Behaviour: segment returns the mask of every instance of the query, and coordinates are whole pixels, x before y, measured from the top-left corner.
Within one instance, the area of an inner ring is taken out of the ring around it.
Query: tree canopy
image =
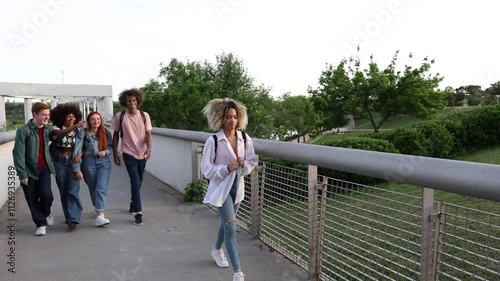
[[[435,110],[443,108],[446,104],[446,93],[437,89],[443,78],[438,74],[434,75],[430,74],[430,69],[434,61],[424,58],[420,66],[415,68],[406,64],[403,70],[397,70],[398,50],[389,65],[382,70],[371,55],[367,69],[361,69],[361,60],[357,58],[343,59],[337,66],[327,65],[327,69],[320,76],[318,88],[308,90],[317,109],[321,112],[324,126],[329,129],[346,125],[345,115],[353,113],[368,118],[375,132],[378,132],[383,123],[391,117],[399,115],[411,115],[420,118],[429,118]],[[381,119],[375,120],[372,112],[380,112]]]
[[[202,110],[208,101],[215,98],[231,98],[241,101],[247,106],[249,113],[249,122],[247,130],[252,136],[265,138],[269,138],[272,133],[272,118],[270,114],[274,105],[273,100],[269,93],[269,89],[261,85],[254,85],[254,79],[248,73],[242,61],[232,54],[222,54],[217,56],[215,64],[205,61],[192,61],[182,62],[175,58],[170,61],[168,65],[162,65],[157,79],[153,79],[142,88],[145,94],[143,108],[150,112],[153,122],[155,126],[198,131],[208,131],[207,123],[202,114]]]

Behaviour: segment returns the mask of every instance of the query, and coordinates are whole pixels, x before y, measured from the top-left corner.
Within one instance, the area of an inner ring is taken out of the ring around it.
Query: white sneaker
[[[107,225],[110,223],[110,220],[105,218],[104,216],[97,216],[95,220],[95,226],[98,227],[102,226]]]
[[[238,273],[234,273],[233,277],[233,281],[244,281],[244,278],[245,276],[243,272],[236,272]]]
[[[54,225],[54,221],[55,221],[53,216],[49,215],[50,216],[46,217],[47,226],[49,226],[49,227]]]
[[[42,236],[46,235],[46,226],[41,226],[39,227],[38,227],[35,233],[35,236]]]
[[[217,265],[217,266],[222,268],[229,267],[229,264],[222,249],[218,250],[217,250],[214,248],[211,253],[212,258],[213,258]]]

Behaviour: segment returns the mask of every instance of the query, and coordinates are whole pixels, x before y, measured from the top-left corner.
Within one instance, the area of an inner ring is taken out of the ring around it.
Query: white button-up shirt
[[[236,176],[237,178],[237,187],[236,198],[234,204],[239,203],[244,199],[244,176],[248,175],[258,163],[258,157],[255,153],[252,140],[247,134],[246,139],[246,146],[241,132],[237,130],[237,139],[238,157],[244,157],[245,165],[232,172],[227,169],[227,165],[238,158],[224,134],[223,129],[216,134],[218,143],[217,148],[217,154],[215,158],[215,150],[214,139],[212,136],[207,139],[204,146],[201,163],[201,170],[203,174],[210,182],[203,203],[207,203],[220,208],[228,196]]]

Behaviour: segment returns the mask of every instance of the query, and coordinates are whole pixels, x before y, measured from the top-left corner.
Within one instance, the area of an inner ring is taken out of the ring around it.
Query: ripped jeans
[[[232,187],[225,201],[222,206],[218,208],[218,212],[221,218],[221,221],[215,246],[216,250],[222,248],[222,244],[225,242],[226,250],[228,254],[232,266],[234,270],[240,269],[240,264],[239,259],[238,248],[236,238],[236,216],[240,203],[234,204],[234,201],[236,197],[237,185],[237,176]],[[231,221],[233,223],[226,223]]]

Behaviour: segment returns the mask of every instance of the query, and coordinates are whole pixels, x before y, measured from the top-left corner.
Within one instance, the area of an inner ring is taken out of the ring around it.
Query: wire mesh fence
[[[422,214],[422,197],[354,183],[326,177],[319,175],[317,179],[313,179],[317,184],[315,191],[318,203],[316,220],[318,221],[318,256],[312,256],[308,236],[310,232],[308,201],[311,197],[308,188],[308,172],[279,165],[261,162],[257,177],[258,189],[252,190],[251,176],[245,177],[245,199],[240,206],[237,223],[248,232],[252,231],[252,212],[259,210],[259,231],[258,238],[302,267],[308,269],[311,258],[318,259],[319,269],[318,280],[421,280]],[[434,211],[437,215],[434,224],[433,250],[434,254],[433,264],[434,280],[500,280],[500,215],[440,202],[434,202]],[[257,205],[252,205],[252,192],[258,192],[259,200]]]
[[[437,277],[443,280],[500,280],[500,215],[480,211],[451,204],[441,203],[440,208],[441,218],[437,229],[439,243],[436,250],[437,254]]]
[[[321,266],[322,274],[333,280],[418,280],[420,272],[420,198],[386,190],[328,178],[326,192],[321,196],[326,196],[326,211],[321,215],[325,217]]]

